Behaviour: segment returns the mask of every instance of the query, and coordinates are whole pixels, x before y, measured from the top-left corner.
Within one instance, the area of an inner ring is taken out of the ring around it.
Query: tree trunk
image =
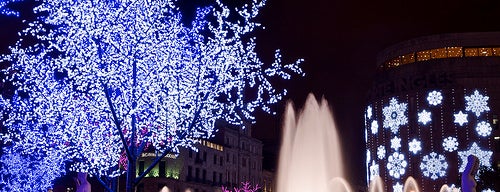
[[[128,159],[127,170],[126,191],[127,192],[136,192],[135,188],[136,168],[137,159],[135,143],[136,144],[137,143],[135,134],[136,132],[136,123],[135,116],[133,113],[132,118],[132,130],[131,143],[129,147],[130,156]],[[134,101],[133,106],[135,106],[135,102]]]
[[[133,162],[129,161],[127,167],[126,192],[135,192],[135,186],[136,170],[136,162],[134,158]]]
[[[127,169],[126,191],[127,192],[136,192],[135,187],[136,169],[137,157],[136,152],[136,148],[135,146],[137,142],[136,141],[136,134],[135,136],[136,130],[136,121],[135,116],[136,115],[132,114],[132,130],[131,143],[129,147],[129,152],[130,152],[128,160]],[[133,103],[134,109],[136,105],[134,101]]]

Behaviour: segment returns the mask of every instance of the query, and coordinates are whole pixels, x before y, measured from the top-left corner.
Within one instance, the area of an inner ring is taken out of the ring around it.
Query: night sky
[[[364,184],[365,176],[364,160],[365,156],[364,142],[363,111],[368,89],[376,70],[375,58],[378,52],[393,44],[416,37],[442,33],[500,31],[500,1],[494,0],[340,0],[317,0],[313,1],[295,0],[267,0],[267,6],[262,10],[259,20],[267,29],[256,32],[259,53],[264,61],[271,62],[275,49],[281,49],[284,61],[292,62],[299,58],[306,59],[302,65],[306,74],[305,78],[296,76],[292,81],[278,86],[289,89],[288,99],[293,101],[300,108],[308,93],[312,92],[318,97],[325,96],[334,112],[337,125],[343,141],[343,147],[349,154],[344,157],[345,162],[349,162],[346,168],[350,175],[346,178],[356,185]],[[275,109],[279,115],[273,116],[262,113],[258,114],[253,136],[264,140],[265,168],[271,169],[276,167],[276,156],[279,148],[282,113],[286,102],[280,102]],[[15,35],[12,31],[11,19],[0,18],[1,53],[5,53],[7,44],[15,43]]]
[[[307,77],[296,77],[292,83],[284,85],[289,91],[288,99],[292,100],[299,108],[303,104],[308,93],[312,92],[318,97],[324,96],[328,101],[335,114],[335,118],[343,143],[343,149],[347,154],[343,160],[350,163],[346,167],[349,174],[346,178],[356,185],[364,184],[365,178],[364,120],[363,113],[367,92],[376,71],[376,55],[385,48],[399,42],[422,36],[445,33],[495,31],[500,31],[500,1],[492,0],[412,0],[384,0],[380,1],[356,0],[320,0],[312,1],[290,0],[268,0],[267,7],[262,11],[261,20],[266,29],[257,34],[262,51],[259,53],[264,57],[270,57],[274,49],[281,49],[284,58],[293,61],[298,58],[304,58],[303,68]],[[265,168],[274,168],[279,147],[281,128],[281,120],[285,102],[281,102],[276,108],[279,115],[274,117],[269,115],[258,115],[255,136],[264,140]]]

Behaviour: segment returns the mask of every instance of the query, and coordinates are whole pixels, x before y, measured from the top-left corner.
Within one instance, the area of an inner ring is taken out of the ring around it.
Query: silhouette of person
[[[476,187],[475,174],[477,173],[479,166],[479,161],[477,157],[473,155],[469,155],[467,159],[467,164],[462,174],[461,178],[462,192],[476,192]]]
[[[78,173],[77,174],[77,178],[73,178],[75,182],[76,186],[76,192],[91,192],[91,186],[89,182],[87,180],[87,173],[84,173],[80,172]]]

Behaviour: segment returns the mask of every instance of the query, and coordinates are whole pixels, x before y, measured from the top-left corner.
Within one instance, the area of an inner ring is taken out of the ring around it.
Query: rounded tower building
[[[411,176],[416,179],[421,191],[438,191],[444,185],[460,187],[460,174],[464,169],[467,162],[467,157],[471,154],[479,158],[480,168],[494,170],[499,168],[500,132],[498,128],[500,111],[500,32],[483,33],[443,34],[423,37],[410,40],[397,44],[382,51],[377,58],[378,71],[370,91],[365,113],[367,160],[367,176],[369,181],[377,176],[381,177],[385,184],[386,191],[402,191],[405,180]],[[482,185],[478,185],[478,192],[495,186],[485,178]]]

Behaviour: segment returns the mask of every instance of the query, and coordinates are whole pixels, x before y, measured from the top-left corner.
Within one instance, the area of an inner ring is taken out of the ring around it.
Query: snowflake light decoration
[[[407,103],[398,103],[397,99],[395,98],[391,98],[389,106],[385,106],[383,109],[383,114],[385,118],[383,123],[383,127],[386,128],[390,128],[392,133],[396,134],[398,132],[399,128],[401,125],[405,125],[408,123],[408,119],[405,113],[406,113],[407,109]]]
[[[493,152],[487,150],[483,150],[478,146],[476,142],[473,142],[470,148],[466,151],[458,151],[458,154],[461,160],[461,164],[459,170],[461,172],[463,172],[467,163],[467,158],[469,155],[473,155],[477,157],[479,159],[481,167],[482,166],[491,167],[491,162],[490,162]]]
[[[478,90],[475,90],[473,94],[469,96],[465,96],[466,104],[466,109],[464,110],[469,111],[475,113],[476,116],[479,117],[481,113],[486,111],[490,111],[490,109],[488,106],[488,100],[489,98],[490,97],[481,95]]]
[[[391,148],[392,148],[396,151],[398,151],[401,146],[401,138],[399,138],[395,136],[392,140],[391,138]]]
[[[428,155],[424,156],[420,165],[420,168],[423,173],[424,176],[429,177],[434,180],[435,180],[440,177],[442,177],[446,175],[446,169],[448,168],[448,164],[444,156],[436,153],[432,152]]]
[[[422,123],[423,125],[427,125],[427,123],[431,121],[431,113],[425,110],[421,111],[423,112],[418,113],[418,122]]]
[[[373,134],[377,134],[378,132],[378,123],[375,119],[373,122],[372,120],[371,127],[371,133]]]
[[[404,155],[397,152],[395,152],[390,156],[388,157],[388,161],[387,166],[386,166],[389,172],[389,175],[397,179],[398,179],[405,173],[405,169],[407,165],[407,161],[405,159]]]
[[[403,185],[401,183],[397,182],[394,186],[393,184],[393,192],[403,192]]]
[[[453,137],[450,136],[450,137],[445,138],[443,141],[442,145],[445,151],[452,152],[456,150],[457,150],[458,144],[459,144],[457,138]]]
[[[477,133],[481,136],[485,137],[491,135],[492,128],[490,124],[484,121],[481,121],[481,122],[477,124],[476,129]]]
[[[422,149],[421,146],[421,142],[415,139],[414,139],[410,142],[409,143],[409,151],[410,151],[414,154],[418,154],[416,153]]]
[[[457,112],[459,113],[454,114],[454,118],[455,117],[454,123],[458,123],[460,126],[464,126],[462,125],[468,122],[467,118],[468,114],[466,114],[462,113],[462,111]]]
[[[370,180],[372,180],[376,177],[379,176],[379,165],[373,160],[370,166]]]
[[[495,192],[495,191],[489,188],[487,189],[482,190],[482,192]]]
[[[370,106],[368,106],[366,110],[366,117],[369,119],[373,118],[372,117],[372,107]]]
[[[386,151],[384,146],[380,145],[377,149],[377,155],[378,159],[384,159],[385,157]]]
[[[442,99],[443,99],[441,92],[437,91],[433,91],[428,94],[427,100],[429,103],[429,104],[434,106],[438,105],[442,103]]]

